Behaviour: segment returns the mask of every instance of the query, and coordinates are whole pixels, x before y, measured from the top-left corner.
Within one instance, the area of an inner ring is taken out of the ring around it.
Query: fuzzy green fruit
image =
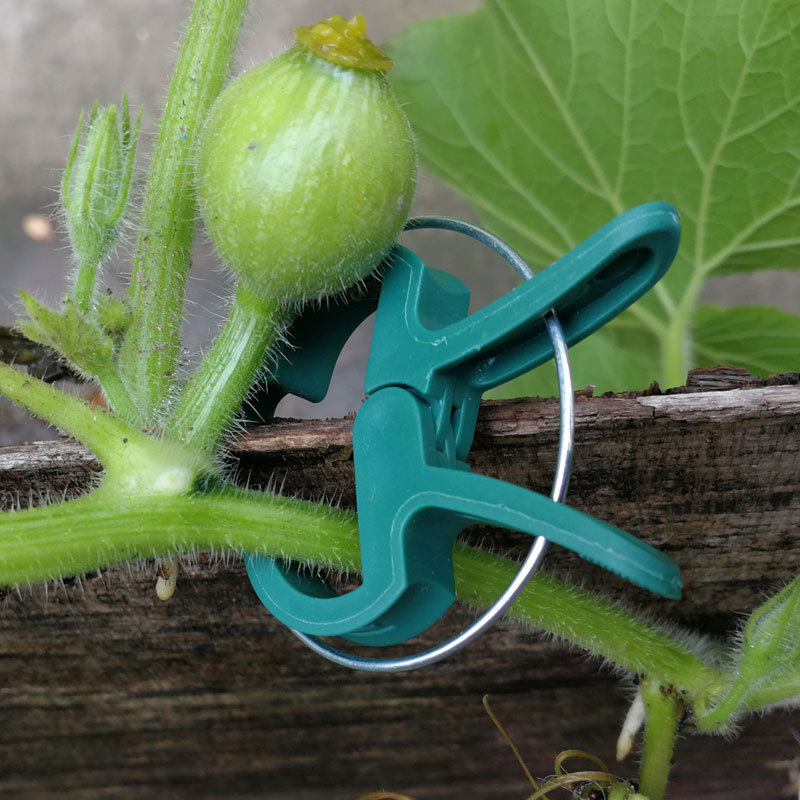
[[[238,77],[219,97],[212,108],[200,140],[197,167],[197,190],[201,214],[215,247],[239,280],[260,295],[288,304],[333,294],[365,277],[385,255],[406,220],[415,185],[416,157],[411,128],[383,73],[392,64],[365,37],[362,16],[348,22],[339,17],[297,31],[299,45]]]

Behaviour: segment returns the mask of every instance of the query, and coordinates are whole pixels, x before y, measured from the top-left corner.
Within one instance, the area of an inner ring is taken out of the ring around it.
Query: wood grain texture
[[[375,676],[345,672],[309,653],[266,613],[251,590],[240,561],[202,556],[186,566],[175,597],[165,604],[155,597],[153,565],[122,566],[83,579],[7,593],[0,619],[0,789],[8,797],[189,797],[350,798],[382,788],[405,792],[420,800],[526,797],[531,792],[511,753],[480,707],[486,691],[535,774],[546,775],[558,750],[574,746],[594,752],[621,774],[635,774],[635,763],[616,765],[612,755],[628,696],[609,671],[579,653],[502,623],[473,647],[436,667],[405,675]],[[547,571],[593,586],[670,620],[721,635],[771,587],[800,572],[800,544],[795,530],[800,506],[800,390],[796,375],[780,376],[766,385],[739,371],[698,372],[682,391],[594,398],[578,393],[576,455],[569,502],[645,538],[678,560],[687,586],[681,602],[656,600],[555,547],[547,556]],[[684,733],[668,797],[728,799],[797,797],[799,713],[777,712],[748,722],[734,743]],[[232,448],[236,469],[252,485],[281,481],[286,491],[353,502],[351,419],[307,422],[280,421],[252,431]],[[547,492],[555,461],[559,409],[553,400],[520,400],[484,404],[471,457],[475,470]],[[79,492],[92,484],[99,467],[83,448],[66,441],[0,449],[0,501],[8,509],[18,502]],[[468,612],[459,608],[412,646],[424,648],[467,622]],[[525,546],[518,536],[477,530],[509,551]]]

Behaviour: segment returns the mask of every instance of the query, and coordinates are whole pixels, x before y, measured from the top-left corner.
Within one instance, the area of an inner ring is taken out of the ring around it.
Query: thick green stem
[[[640,792],[650,800],[662,800],[666,789],[677,732],[679,710],[681,701],[671,685],[647,680],[640,687],[646,711],[644,746],[639,776]]]
[[[134,316],[121,351],[121,373],[139,411],[141,423],[154,424],[166,405],[174,383],[180,349],[185,287],[196,214],[193,163],[197,137],[210,105],[219,93],[228,74],[247,0],[196,0],[186,31],[169,90],[145,191],[141,225],[127,299]]]
[[[662,342],[664,386],[669,387],[681,386],[685,383],[687,374],[693,360],[692,343],[692,314],[705,281],[708,277],[708,269],[702,269],[703,259],[701,249],[695,252],[695,268],[684,290],[679,304],[673,308],[669,324]]]
[[[508,616],[547,631],[611,661],[637,674],[651,675],[666,683],[671,683],[692,695],[720,677],[720,673],[688,649],[686,645],[656,625],[639,618],[607,599],[540,574],[535,576],[510,611]],[[457,544],[454,551],[457,595],[461,600],[484,608],[496,598],[512,578],[518,567],[517,563],[495,557],[482,551]]]
[[[102,409],[94,407],[77,397],[66,393],[34,377],[4,364],[0,364],[0,393],[14,402],[84,443],[106,466],[124,460],[125,443],[137,444],[149,449],[153,441],[143,433]]]
[[[184,390],[168,429],[175,437],[204,452],[213,454],[230,426],[265,359],[266,354],[279,332],[285,313],[280,310],[276,302],[267,300],[240,285],[229,317],[221,334]]]
[[[111,485],[76,501],[0,515],[0,584],[11,584],[76,574],[139,556],[160,556],[179,550],[220,548],[291,558],[302,562],[354,572],[361,568],[356,515],[302,501],[227,487],[199,494],[127,494]],[[719,678],[718,674],[667,632],[606,600],[543,575],[535,575],[511,610],[510,617],[550,632],[638,673],[663,676],[662,681],[693,692]],[[517,570],[519,564],[460,544],[454,550],[456,592],[459,600],[483,607],[492,602]]]
[[[138,557],[153,557],[184,550],[225,548],[246,552],[289,556],[328,566],[353,568],[358,560],[358,541],[355,514],[288,498],[230,488],[199,494],[127,494],[116,487],[104,486],[92,494],[65,503],[0,514],[0,585],[10,585],[81,573]]]
[[[208,476],[214,473],[214,467],[211,459],[177,442],[162,438],[149,436],[101,408],[94,407],[77,397],[61,391],[42,381],[6,365],[0,364],[0,393],[84,443],[99,458],[106,470],[106,485],[110,488],[101,495],[113,510],[114,501],[108,499],[112,492],[165,493],[175,494],[179,487],[188,487],[200,475]],[[8,515],[0,514],[0,523]]]

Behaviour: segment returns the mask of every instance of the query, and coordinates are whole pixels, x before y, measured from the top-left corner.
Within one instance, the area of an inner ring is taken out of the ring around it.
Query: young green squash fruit
[[[365,277],[387,252],[407,217],[415,185],[416,157],[411,128],[384,75],[393,63],[366,38],[363,15],[348,21],[338,15],[316,25],[297,29],[298,45],[236,78],[214,103],[200,138],[197,166],[197,189],[200,211],[213,244],[242,284],[261,295],[283,303],[294,303],[335,293]]]

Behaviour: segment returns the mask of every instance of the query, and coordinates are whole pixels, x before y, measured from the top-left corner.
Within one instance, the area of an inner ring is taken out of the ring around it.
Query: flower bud
[[[200,210],[213,244],[240,281],[260,294],[288,304],[335,293],[365,277],[386,253],[407,218],[415,184],[416,156],[410,125],[384,74],[393,64],[367,39],[361,14],[348,22],[339,16],[297,31],[297,46],[240,76],[216,99],[201,135],[197,166],[197,187]]]
[[[138,119],[135,131],[131,132],[127,98],[123,95],[121,122],[118,122],[117,106],[100,107],[96,104],[91,113],[84,143],[80,142],[83,126],[83,112],[79,120],[61,184],[61,201],[71,244],[80,269],[87,268],[92,284],[97,266],[107,257],[116,244],[129,194],[139,124]]]
[[[752,614],[743,631],[742,653],[739,667],[740,671],[752,668],[754,678],[765,676],[768,672],[797,674],[800,670],[800,578],[797,578],[770,598]]]

